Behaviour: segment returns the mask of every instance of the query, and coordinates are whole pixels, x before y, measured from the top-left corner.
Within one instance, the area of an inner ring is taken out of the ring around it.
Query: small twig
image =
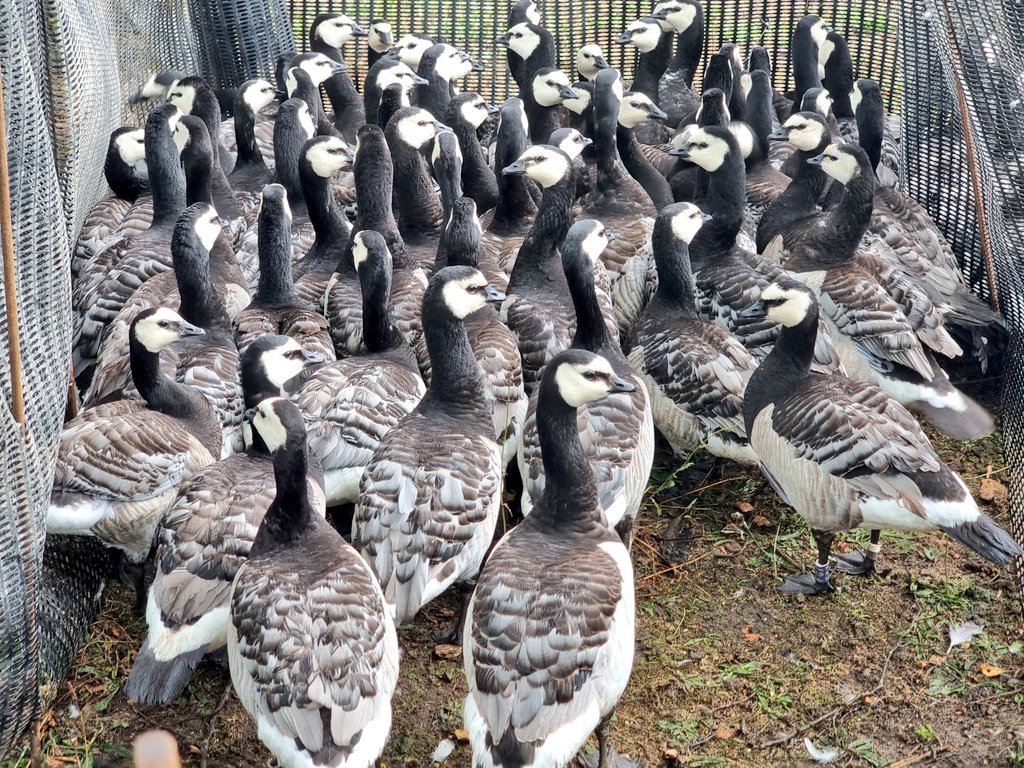
[[[228,682],[218,705],[210,717],[210,721],[204,737],[200,752],[200,768],[207,768],[207,755],[209,747],[216,725],[219,715],[226,706],[233,688],[232,684]]]

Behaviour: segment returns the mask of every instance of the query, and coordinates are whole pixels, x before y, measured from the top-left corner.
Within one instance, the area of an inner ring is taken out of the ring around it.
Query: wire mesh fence
[[[26,725],[36,701],[39,654],[34,611],[44,612],[45,675],[59,678],[67,668],[82,635],[53,628],[87,625],[87,613],[54,616],[56,602],[46,597],[42,573],[68,573],[72,557],[88,584],[78,591],[55,579],[60,594],[79,595],[85,612],[101,567],[87,571],[81,564],[90,552],[62,546],[58,559],[43,563],[44,521],[57,436],[63,419],[69,360],[69,249],[87,211],[104,191],[103,159],[110,130],[125,122],[141,125],[143,111],[128,109],[127,99],[151,72],[171,68],[202,75],[225,87],[255,75],[270,76],[279,51],[306,47],[308,24],[321,11],[342,11],[364,24],[379,17],[391,21],[398,36],[412,30],[442,37],[462,47],[485,67],[462,84],[497,102],[508,93],[504,51],[494,40],[506,27],[507,4],[449,0],[252,1],[248,0],[0,0],[0,49],[10,157],[17,287],[28,416],[24,429],[12,418],[10,368],[0,362],[0,689],[0,754]],[[706,5],[706,53],[726,41],[767,46],[776,64],[776,87],[789,89],[788,42],[795,21],[806,12],[818,13],[847,38],[859,75],[880,81],[889,108],[902,110],[906,190],[923,202],[955,246],[975,291],[990,296],[985,257],[991,258],[1001,305],[1013,332],[1005,367],[1003,412],[1015,536],[1024,539],[1024,442],[1024,352],[1020,330],[1024,321],[1024,283],[1016,244],[1024,241],[1024,111],[1022,104],[1024,5],[971,0],[951,5],[931,0],[866,0],[801,4],[778,0],[740,0]],[[630,21],[648,14],[652,3],[633,0],[577,3],[550,0],[539,4],[546,25],[556,37],[563,67],[571,72],[573,52],[586,43],[600,43],[610,63],[630,79],[637,52],[613,41]],[[347,48],[353,79],[360,85],[366,70],[365,47]],[[8,359],[8,328],[0,324],[0,361]]]

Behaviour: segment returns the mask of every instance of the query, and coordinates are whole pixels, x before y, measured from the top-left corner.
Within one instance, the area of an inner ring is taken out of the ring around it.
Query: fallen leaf
[[[744,638],[747,642],[756,642],[762,639],[762,635],[753,632],[751,625],[746,624],[742,626],[741,631]]]
[[[755,526],[762,527],[767,527],[771,525],[770,519],[762,515],[755,515],[752,521]]]
[[[961,624],[951,624],[948,631],[949,632],[950,644],[947,653],[954,647],[968,642],[974,637],[984,632],[984,627],[972,621],[968,621]]]
[[[736,729],[726,726],[720,726],[714,731],[715,738],[724,740],[731,739],[736,733]]]
[[[754,507],[750,503],[743,501],[736,501],[734,504],[734,508],[738,511],[745,515],[749,515],[753,511]]]
[[[985,477],[980,481],[979,497],[986,501],[1004,501],[1008,495],[1007,487],[1001,481],[989,477]]]
[[[804,744],[812,759],[819,764],[826,765],[833,763],[839,757],[839,750],[834,748],[820,749],[808,738],[804,737]]]
[[[931,655],[927,661],[927,663],[933,666],[940,666],[944,663],[945,659],[944,657],[936,655]]]
[[[465,743],[469,741],[469,734],[467,730],[463,729],[456,729],[453,734],[455,738],[458,742]]]
[[[434,647],[434,654],[436,658],[443,660],[447,660],[451,661],[461,659],[463,650],[461,645],[450,644],[439,644]]]
[[[868,694],[863,697],[863,701],[865,704],[872,705],[879,701],[879,697],[872,695]]]
[[[444,762],[452,753],[456,749],[456,745],[451,739],[443,739],[437,746],[431,756],[431,761],[437,763]]]
[[[996,677],[1002,674],[1005,670],[1002,668],[994,666],[984,662],[979,665],[979,669],[983,676],[990,678]]]

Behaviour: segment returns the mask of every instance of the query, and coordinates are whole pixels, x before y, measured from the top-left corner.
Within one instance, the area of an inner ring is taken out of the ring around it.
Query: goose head
[[[532,84],[532,91],[535,101],[543,107],[552,107],[557,106],[567,99],[577,98],[577,93],[572,87],[567,75],[561,69],[547,68],[540,68],[535,75]]]
[[[847,184],[871,169],[865,151],[855,144],[832,144],[820,155],[807,160],[813,165],[819,165],[826,174],[843,184]]]
[[[552,360],[544,374],[544,379],[552,375],[558,396],[569,406],[577,408],[605,397],[611,393],[623,393],[635,391],[636,385],[616,375],[610,363],[605,357],[594,354],[586,350],[573,348],[561,352]]]
[[[206,335],[205,330],[186,321],[175,311],[166,307],[153,307],[140,312],[133,321],[130,330],[130,337],[142,345],[147,351],[156,353],[182,338]]]
[[[428,294],[439,294],[447,312],[456,318],[463,319],[482,308],[489,302],[495,302],[504,300],[503,293],[487,283],[485,276],[477,268],[462,266],[450,266],[438,271],[431,279]],[[424,299],[425,303],[431,300],[429,296]]]
[[[549,138],[549,143],[562,151],[572,160],[579,156],[586,147],[593,144],[592,140],[573,128],[563,127],[553,132]]]
[[[593,97],[594,87],[592,81],[585,81],[572,84],[572,90],[576,92],[575,98],[564,99],[562,105],[577,115],[583,115],[591,103]]]
[[[331,136],[316,136],[305,143],[302,153],[303,162],[307,163],[316,174],[323,178],[330,178],[341,171],[350,169],[355,158],[354,152],[342,139]]]
[[[548,145],[534,145],[526,150],[517,161],[501,170],[504,175],[517,174],[524,174],[545,188],[551,187],[567,178],[570,174],[572,167],[571,160],[558,148]]]
[[[287,383],[309,366],[325,362],[325,358],[318,353],[306,352],[296,340],[290,337],[281,335],[266,335],[258,338],[249,345],[241,355],[240,364],[241,381],[247,407],[251,408],[268,395],[283,395]]]
[[[794,280],[785,277],[765,287],[761,294],[760,300],[741,312],[741,316],[748,318],[766,318],[785,327],[796,327],[805,321],[811,314],[817,314],[817,301],[810,289]]]
[[[653,103],[651,99],[641,92],[630,92],[625,94],[620,104],[618,119],[619,124],[626,128],[631,129],[648,120],[662,120],[667,117],[666,113]]]
[[[609,65],[599,45],[595,44],[588,44],[581,47],[576,54],[575,61],[577,69],[582,77],[586,80],[593,80],[601,69],[607,69]]]
[[[450,128],[436,119],[428,111],[418,108],[411,107],[400,109],[390,120],[396,124],[395,135],[406,145],[414,149],[420,149],[435,138],[439,132]]]
[[[828,125],[824,118],[815,112],[799,112],[790,116],[782,126],[768,135],[770,140],[787,140],[797,148],[803,151],[810,151],[820,147],[822,143],[829,135]]]
[[[253,114],[257,114],[263,109],[275,101],[277,93],[276,88],[267,81],[262,79],[252,79],[243,83],[238,90],[238,98],[251,110]]]
[[[122,163],[142,172],[145,172],[145,149],[144,128],[122,127],[114,130],[110,136],[108,148],[108,156],[112,150]]]
[[[394,39],[391,25],[388,21],[381,19],[376,19],[371,21],[368,29],[367,42],[368,47],[378,54],[382,54],[386,53],[392,49],[394,45]]]
[[[497,38],[497,42],[506,46],[524,60],[528,59],[542,44],[542,37],[538,30],[539,24],[525,21],[514,25]]]
[[[320,39],[327,45],[334,48],[340,48],[354,37],[367,36],[367,31],[349,17],[341,13],[327,13],[317,17],[310,31],[311,36]]]
[[[318,86],[334,75],[347,71],[348,67],[342,62],[335,61],[322,53],[308,52],[293,57],[290,62],[289,74],[293,81],[294,77],[290,69],[299,68],[308,74],[313,84]],[[289,95],[294,91],[293,87],[289,82]]]
[[[662,27],[658,19],[651,16],[636,20],[629,24],[623,32],[615,41],[621,44],[628,44],[634,46],[642,53],[653,51],[657,46],[663,33]]]
[[[728,128],[717,126],[710,126],[702,128],[697,128],[688,133],[678,146],[674,146],[668,154],[682,158],[694,163],[709,172],[714,172],[722,166],[727,156],[737,148],[736,140]]]
[[[256,406],[252,421],[252,425],[257,431],[271,454],[277,454],[283,451],[288,456],[305,452],[306,434],[305,424],[301,413],[296,405],[285,399],[279,397],[265,399]]]
[[[401,37],[391,50],[391,55],[396,56],[401,62],[414,71],[418,68],[424,53],[435,44],[433,39],[424,35],[408,34]]]
[[[478,93],[466,92],[455,97],[452,101],[460,119],[466,124],[476,129],[484,122],[489,115],[495,113],[497,109],[485,101]]]
[[[662,0],[656,4],[651,17],[657,20],[665,32],[681,33],[689,29],[701,11],[698,0]]]

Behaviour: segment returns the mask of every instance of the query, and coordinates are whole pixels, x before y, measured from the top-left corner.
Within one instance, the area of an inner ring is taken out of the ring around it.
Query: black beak
[[[279,89],[275,89],[275,96],[281,99],[285,99],[289,98],[289,94],[284,90]]]
[[[714,219],[713,215],[706,212],[701,212],[701,222],[705,223]]]
[[[637,389],[635,384],[622,378],[617,376],[613,376],[611,382],[610,393],[626,393],[633,392]]]
[[[358,25],[354,25],[352,33],[354,37],[364,37],[368,36],[368,30]]]
[[[807,159],[807,163],[814,166],[821,166],[824,155],[824,153],[815,156]]]
[[[522,174],[526,172],[525,164],[522,160],[518,160],[513,163],[505,167],[502,171],[503,175],[513,175]]]
[[[219,219],[219,223],[222,228],[225,228],[229,226],[231,222],[227,219],[220,217]]]
[[[393,59],[400,59],[399,51],[395,48],[392,48],[384,55]]]
[[[200,327],[182,320],[179,327],[179,332],[182,337],[189,337],[202,336],[206,334],[206,331]]]
[[[347,158],[350,162],[354,162],[355,158],[355,151],[350,147],[345,147],[345,153]]]
[[[652,104],[649,113],[649,119],[662,120],[667,118],[667,114],[661,109],[656,105]]]
[[[434,125],[437,131],[440,132],[447,131],[451,132],[453,130],[449,126],[439,121],[435,120]]]
[[[378,33],[378,37],[382,44],[387,45],[393,45],[393,35],[389,32],[384,33]]]
[[[617,238],[617,237],[614,233],[606,231],[605,236],[608,243],[614,242]]]
[[[579,93],[571,88],[571,87],[563,86],[559,88],[559,94],[562,100],[573,100],[579,98]]]
[[[425,78],[422,77],[415,73],[413,73],[412,81],[414,85],[428,85],[429,81]]]
[[[326,362],[326,357],[320,353],[304,350],[303,353],[304,360],[307,366],[315,364]]]
[[[659,21],[663,21],[667,20],[667,11],[664,10],[656,11],[650,14],[650,17]]]
[[[138,92],[129,98],[128,104],[131,106],[141,103],[147,100],[146,98],[142,96],[140,92]]]
[[[333,74],[339,74],[343,72],[347,71],[348,67],[345,63],[336,61],[332,61],[331,68]]]
[[[479,62],[475,61],[472,61],[472,66],[471,71],[476,72],[482,72],[484,69],[483,65]]]
[[[671,156],[678,157],[682,159],[690,159],[690,152],[688,147],[684,146],[685,147],[674,147],[667,152]]]
[[[594,57],[594,64],[595,68],[600,69],[605,69],[610,67],[609,63],[601,56]]]
[[[784,141],[788,139],[788,130],[784,128],[781,128],[771,132],[767,136],[768,140],[780,141]]]
[[[616,42],[620,44],[626,44],[630,42],[632,38],[632,32],[626,31],[621,34],[617,39],[616,37]]]
[[[764,301],[758,301],[738,313],[740,317],[752,319],[762,318],[766,316],[766,306]]]
[[[495,303],[504,301],[506,297],[506,294],[490,284],[485,287],[485,297],[486,301]]]
[[[509,45],[509,40],[505,34],[502,34],[496,37],[496,43],[507,46]]]
[[[500,111],[499,107],[491,103],[487,103],[486,108],[487,114],[492,114],[496,113]]]
[[[593,144],[593,140],[589,137],[585,136],[583,136],[583,146],[589,146]]]

